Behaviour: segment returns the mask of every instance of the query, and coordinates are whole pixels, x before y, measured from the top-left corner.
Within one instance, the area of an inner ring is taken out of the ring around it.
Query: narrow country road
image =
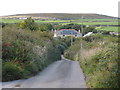
[[[50,65],[45,69],[37,75],[33,77],[26,80],[19,80],[10,82],[6,82],[2,84],[3,88],[16,88],[14,87],[19,88],[86,88],[85,78],[81,69],[79,65],[79,62],[75,61],[71,61],[62,57],[62,60],[54,62],[54,63]]]

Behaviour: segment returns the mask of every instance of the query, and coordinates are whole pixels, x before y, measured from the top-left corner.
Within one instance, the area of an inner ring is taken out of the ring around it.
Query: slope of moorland
[[[28,14],[18,14],[14,15],[4,16],[1,18],[12,18],[27,17],[31,17],[36,18],[34,17],[39,18],[41,18],[46,19],[44,18],[51,19],[57,19],[66,20],[81,19],[82,17],[82,16],[87,19],[113,19],[117,18],[115,17],[104,15],[92,13],[32,13]]]

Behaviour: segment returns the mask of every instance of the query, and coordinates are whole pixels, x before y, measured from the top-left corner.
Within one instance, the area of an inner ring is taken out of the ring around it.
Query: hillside
[[[76,19],[81,19],[82,17],[82,16],[86,19],[114,19],[117,17],[113,17],[99,14],[91,13],[32,13],[28,14],[19,14],[6,16],[2,16],[2,18],[13,18],[28,17],[33,17],[35,19],[57,19],[66,20],[70,20],[73,19],[71,20]]]

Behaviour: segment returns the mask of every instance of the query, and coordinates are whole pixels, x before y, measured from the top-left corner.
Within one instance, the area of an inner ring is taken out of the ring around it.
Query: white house
[[[19,19],[21,20],[22,19],[27,19],[27,17],[20,17]]]
[[[80,37],[83,35],[81,34],[79,29],[79,31],[77,31],[73,29],[62,29],[60,30],[55,30],[54,33],[54,37],[61,37],[62,38],[67,36]]]

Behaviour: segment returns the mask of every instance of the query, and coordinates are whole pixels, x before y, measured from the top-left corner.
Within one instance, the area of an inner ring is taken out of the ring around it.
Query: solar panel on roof
[[[58,34],[63,35],[77,35],[79,33],[77,31],[73,30],[63,29],[65,30],[61,30],[57,32]]]
[[[60,32],[63,34],[76,34],[78,33],[72,30],[64,30]]]

